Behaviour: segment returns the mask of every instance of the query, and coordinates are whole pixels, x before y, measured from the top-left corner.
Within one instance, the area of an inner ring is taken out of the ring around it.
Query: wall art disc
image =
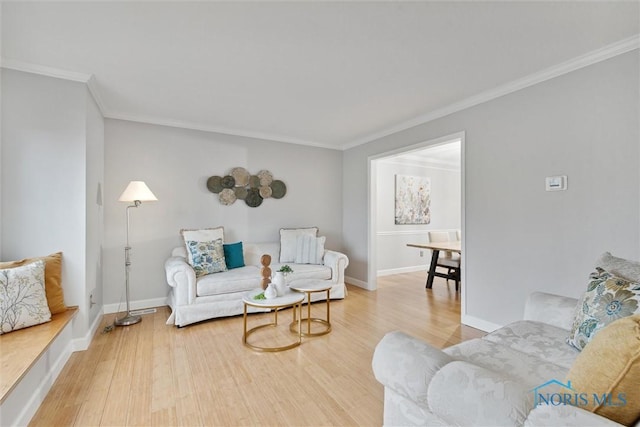
[[[249,187],[252,188],[259,188],[260,186],[260,179],[258,176],[254,175],[252,175],[249,180]]]
[[[274,180],[271,184],[272,193],[272,197],[276,199],[279,199],[285,196],[287,190],[285,185],[283,181],[279,180]]]
[[[263,200],[259,193],[259,190],[254,188],[250,188],[252,189],[249,189],[245,199],[245,203],[249,206],[252,207],[256,207],[261,205]]]
[[[270,171],[266,170],[262,170],[258,172],[257,176],[259,177],[260,181],[260,186],[268,186],[272,183],[273,179],[273,175]]]
[[[230,174],[235,180],[235,187],[243,187],[247,186],[249,182],[250,174],[245,168],[241,167],[236,167],[231,170]]]
[[[260,195],[263,199],[268,198],[270,198],[272,195],[272,191],[271,187],[267,186],[261,186],[259,189],[259,193]]]
[[[246,187],[235,187],[233,190],[235,194],[237,199],[242,200],[243,200],[246,198],[248,191]]]
[[[228,175],[222,178],[222,186],[225,188],[233,188],[235,185],[235,180],[232,176]]]
[[[236,196],[233,190],[226,188],[219,193],[219,198],[220,202],[224,205],[229,205],[233,204],[236,200]]]
[[[223,188],[222,183],[222,177],[218,176],[212,176],[208,178],[207,183],[207,187],[209,191],[216,194],[220,192]]]

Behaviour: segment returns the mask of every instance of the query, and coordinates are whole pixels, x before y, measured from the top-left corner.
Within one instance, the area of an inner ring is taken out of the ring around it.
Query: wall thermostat
[[[545,191],[562,191],[567,189],[567,184],[568,180],[566,175],[564,176],[554,176],[545,178]]]

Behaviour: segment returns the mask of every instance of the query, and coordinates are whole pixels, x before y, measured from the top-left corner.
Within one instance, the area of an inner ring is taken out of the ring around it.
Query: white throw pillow
[[[46,297],[44,277],[45,263],[42,259],[19,267],[0,270],[0,334],[51,321],[51,316]]]
[[[194,244],[188,242],[214,242],[219,239],[224,243],[224,230],[222,226],[221,227],[202,229],[182,229],[180,232],[182,236],[186,250],[188,263],[193,266],[194,262],[192,252],[190,248]]]
[[[308,228],[284,229],[280,229],[280,256],[279,263],[291,263],[295,262],[297,245],[297,237],[301,235],[305,235],[317,237],[318,227],[310,227]]]
[[[322,264],[323,260],[324,250],[326,236],[316,237],[305,235],[301,235],[297,237],[296,253],[295,264]]]

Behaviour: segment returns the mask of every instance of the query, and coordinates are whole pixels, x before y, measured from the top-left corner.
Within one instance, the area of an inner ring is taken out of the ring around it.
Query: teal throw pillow
[[[196,277],[200,277],[208,274],[225,271],[227,270],[224,254],[222,239],[215,239],[217,240],[200,242],[196,241],[186,241],[186,244],[191,256],[192,266],[196,274]]]
[[[245,265],[243,254],[243,246],[242,242],[236,242],[238,243],[226,244],[223,245],[224,250],[224,254],[227,268],[232,269],[242,267],[246,266]]]
[[[574,320],[567,343],[579,350],[583,349],[599,331],[609,324],[618,319],[640,313],[640,283],[622,279],[598,267],[590,276],[586,291],[576,307]]]

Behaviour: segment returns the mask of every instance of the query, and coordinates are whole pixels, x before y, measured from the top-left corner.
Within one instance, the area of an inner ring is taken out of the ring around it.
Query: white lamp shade
[[[125,202],[131,202],[138,201],[142,202],[147,201],[157,201],[157,198],[143,181],[131,181],[121,195],[118,201]]]

